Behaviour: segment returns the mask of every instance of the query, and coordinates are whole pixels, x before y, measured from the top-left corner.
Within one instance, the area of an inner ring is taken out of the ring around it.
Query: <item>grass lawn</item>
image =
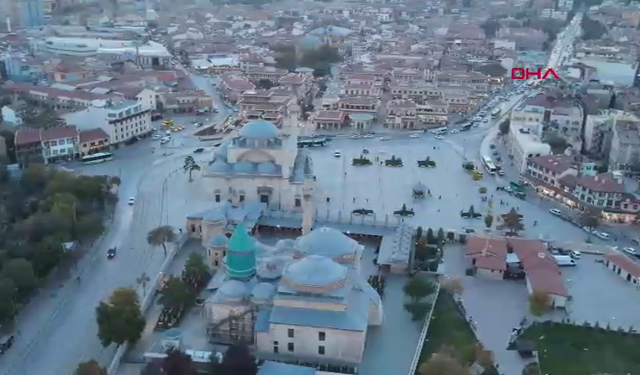
[[[552,324],[547,323],[532,326],[525,331],[520,338],[532,340],[536,343],[542,372],[548,375],[577,375],[600,374],[622,375],[631,374],[640,374],[640,335],[623,333],[596,328],[592,328],[558,323]]]
[[[452,296],[448,293],[442,290],[437,299],[434,310],[420,358],[420,363],[426,362],[430,358],[433,353],[437,352],[444,346],[452,348],[456,352],[463,352],[468,350],[476,341],[475,336],[468,324],[465,317],[461,314]]]

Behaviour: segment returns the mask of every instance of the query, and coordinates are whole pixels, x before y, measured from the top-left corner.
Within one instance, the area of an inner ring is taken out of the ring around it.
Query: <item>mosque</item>
[[[296,105],[292,105],[284,122],[282,132],[272,123],[261,119],[252,121],[243,126],[235,137],[219,146],[214,153],[214,158],[210,166],[202,175],[210,179],[215,203],[226,202],[237,205],[246,202],[261,202],[265,208],[302,212],[305,194],[310,200],[314,184],[313,166],[311,158],[306,150],[297,147],[299,129],[297,124],[299,109]]]
[[[223,255],[221,266],[208,287],[213,292],[204,304],[203,314],[208,324],[208,339],[215,343],[241,342],[255,347],[256,355],[271,358],[280,356],[324,363],[357,365],[362,361],[368,327],[381,325],[384,317],[382,302],[380,296],[361,274],[361,258],[365,247],[336,229],[321,227],[294,240],[280,240],[274,247],[261,244],[250,235],[243,223],[237,225],[231,237],[220,234],[214,237],[207,249],[207,256],[210,262],[219,260],[211,254],[220,251]]]

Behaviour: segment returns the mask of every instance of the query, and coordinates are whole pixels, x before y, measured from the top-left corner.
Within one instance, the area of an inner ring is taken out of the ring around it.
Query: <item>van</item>
[[[577,264],[575,260],[570,256],[566,255],[554,255],[554,259],[555,259],[557,265],[561,267],[566,266],[576,266]]]
[[[581,258],[581,252],[577,250],[571,250],[570,253],[569,252],[571,258],[576,260]]]

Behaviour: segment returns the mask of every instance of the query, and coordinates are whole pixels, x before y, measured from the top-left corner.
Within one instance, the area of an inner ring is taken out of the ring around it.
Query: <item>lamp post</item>
[[[144,272],[136,279],[137,286],[138,285],[143,287],[143,296],[147,295],[146,294],[146,289],[147,285],[150,281],[150,279],[148,275]]]

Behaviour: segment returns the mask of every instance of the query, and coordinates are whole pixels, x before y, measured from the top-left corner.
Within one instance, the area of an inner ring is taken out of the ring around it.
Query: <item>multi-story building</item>
[[[417,103],[420,103],[429,100],[441,100],[445,98],[442,90],[434,84],[422,82],[420,83],[392,82],[389,87],[393,99],[409,99]]]
[[[256,87],[253,83],[248,80],[243,76],[238,74],[228,73],[222,75],[220,80],[220,84],[218,85],[218,89],[224,99],[234,103],[238,101],[243,93],[247,91],[253,91]]]
[[[101,128],[108,134],[110,144],[116,146],[124,143],[134,138],[148,135],[153,130],[151,122],[151,110],[147,108],[141,103],[134,101],[121,99],[121,100],[96,101],[90,106],[83,110],[66,114],[63,117],[69,125],[75,125],[82,130],[86,130],[93,129],[97,127]]]
[[[580,148],[582,144],[582,126],[585,115],[580,104],[571,99],[550,95],[543,94],[527,100],[517,107],[512,110],[510,120],[512,125],[520,125],[524,126],[536,124],[541,124],[550,129],[554,129],[576,149]]]
[[[35,129],[22,127],[17,130],[14,142],[18,162],[23,166],[33,163],[42,163],[46,164],[75,159],[82,155],[80,144],[82,139],[88,139],[97,134],[105,134],[101,129],[90,129],[86,131],[80,131],[74,126],[64,126],[45,129]]]
[[[33,57],[29,55],[16,53],[6,56],[2,61],[4,64],[4,68],[7,79],[16,82],[20,82],[37,83],[44,78],[45,78],[46,74],[44,70],[44,61],[38,58]]]
[[[263,79],[269,80],[273,82],[278,82],[278,80],[288,74],[288,70],[268,66],[266,67],[259,67],[247,69],[245,74],[248,79],[254,82],[257,82]]]
[[[606,220],[621,222],[630,222],[635,221],[637,214],[640,209],[639,200],[632,194],[626,192],[622,173],[617,171],[598,174],[594,163],[577,163],[565,156],[542,156],[529,159],[523,177],[536,188],[537,192],[557,200],[570,207],[580,209],[594,208],[602,211]]]
[[[289,74],[284,76],[277,81],[277,84],[281,87],[283,87],[293,94],[297,98],[300,100],[312,98],[313,79],[311,76],[304,74],[299,73],[295,74]]]
[[[213,106],[213,98],[205,92],[201,90],[185,90],[187,91],[169,92],[158,96],[159,102],[164,110],[175,113],[192,113],[199,110],[210,111]]]
[[[375,120],[378,116],[378,113],[381,103],[379,99],[375,98],[355,97],[349,98],[343,98],[339,99],[338,105],[338,109],[345,112],[350,115],[357,114],[362,114],[371,115]]]
[[[10,83],[2,86],[4,92],[8,93],[12,96],[14,100],[24,100],[28,103],[52,110],[68,110],[89,107],[93,101],[117,99],[117,95],[108,95],[76,90],[72,91],[28,84],[20,83]]]
[[[353,83],[344,85],[341,91],[341,95],[345,96],[356,97],[380,97],[382,90],[382,86],[381,82],[377,82],[365,83]]]
[[[476,92],[485,93],[489,91],[490,85],[489,77],[481,73],[475,72],[444,71],[443,71],[435,72],[435,83],[439,85],[466,86],[471,88]]]
[[[310,120],[316,129],[331,130],[340,130],[346,123],[346,115],[343,111],[321,110],[316,112],[311,116]]]
[[[542,124],[526,126],[512,124],[509,132],[506,136],[506,147],[510,155],[513,156],[512,160],[513,164],[517,169],[522,174],[526,169],[528,159],[536,157],[549,155],[551,150],[549,145],[541,141],[540,136],[542,129]]]
[[[294,98],[289,91],[282,95],[274,90],[250,90],[243,93],[238,101],[238,108],[244,120],[263,119],[271,122],[279,126],[281,126],[286,115],[289,104]]]
[[[42,26],[44,23],[44,0],[19,0],[20,6],[20,20],[22,28],[36,28]]]
[[[610,167],[616,169],[628,169],[632,164],[637,163],[640,158],[640,124],[637,120],[621,120],[614,118],[613,125],[611,128],[611,133],[608,157],[608,162]]]

